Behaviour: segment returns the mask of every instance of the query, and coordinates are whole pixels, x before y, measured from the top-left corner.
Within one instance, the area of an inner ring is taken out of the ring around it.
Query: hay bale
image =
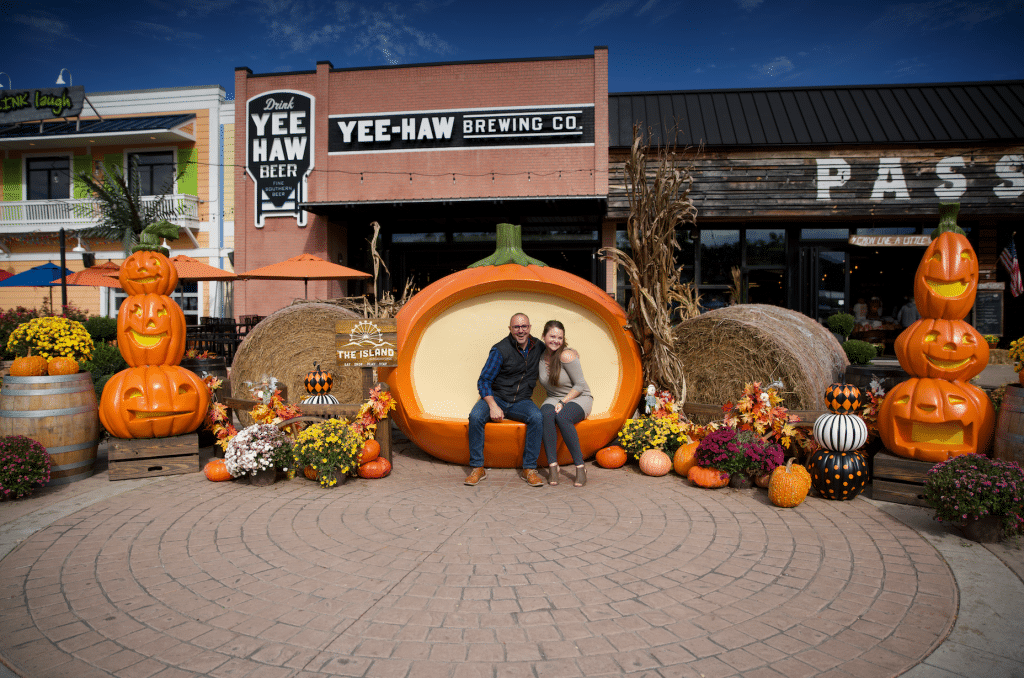
[[[334,304],[310,303],[286,307],[265,318],[248,333],[236,352],[232,365],[231,381],[233,393],[238,397],[245,397],[245,382],[257,383],[272,375],[288,387],[288,402],[299,402],[306,394],[303,381],[305,376],[317,363],[334,375],[332,393],[342,403],[355,403],[364,401],[367,395],[361,393],[361,367],[337,367],[335,329],[336,321],[362,317]],[[245,426],[252,423],[251,418],[239,412],[239,419]]]
[[[745,383],[757,381],[765,385],[777,380],[785,384],[780,393],[789,409],[822,409],[823,394],[828,385],[842,379],[849,362],[839,343],[828,329],[801,313],[772,305],[746,304],[721,308],[684,321],[676,329],[676,354],[682,359],[688,388],[687,402],[720,405],[739,397]]]

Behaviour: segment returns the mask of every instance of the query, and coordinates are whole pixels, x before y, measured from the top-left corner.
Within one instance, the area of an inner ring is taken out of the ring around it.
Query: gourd
[[[639,354],[624,311],[605,291],[583,279],[530,258],[522,251],[518,226],[499,223],[495,255],[429,285],[407,302],[397,314],[397,368],[379,370],[399,403],[394,418],[401,430],[421,449],[435,457],[455,464],[469,464],[466,419],[477,398],[475,389],[452,383],[454,364],[467,358],[451,355],[451,346],[465,345],[467,334],[479,335],[486,345],[465,369],[472,385],[491,345],[506,335],[506,321],[515,312],[527,313],[536,328],[552,316],[571,322],[570,341],[587,342],[586,352],[582,357],[588,380],[596,398],[592,415],[576,426],[585,459],[612,440],[635,408],[645,384]],[[485,466],[497,468],[515,468],[522,465],[523,426],[517,423],[487,424],[484,451]],[[558,463],[572,463],[568,450],[559,445]],[[501,308],[501,321],[481,326],[481,315],[492,319],[497,312]],[[607,353],[600,363],[594,362],[597,352]]]
[[[900,334],[895,343],[895,351],[901,366],[911,376],[967,381],[981,373],[989,362],[990,349],[980,332],[964,320],[950,320],[938,318],[923,318],[918,320]]]
[[[368,439],[363,444],[358,460],[358,464],[361,465],[365,464],[378,458],[380,453],[380,445],[375,439]]]
[[[231,473],[227,470],[224,458],[213,458],[204,467],[204,473],[208,480],[216,482],[226,481],[232,479]]]
[[[676,473],[686,478],[688,471],[695,465],[695,455],[699,442],[695,441],[690,443],[683,444],[677,449],[673,458],[673,468]]]
[[[79,369],[79,365],[76,359],[67,357],[56,357],[47,362],[47,372],[50,376],[78,374]]]
[[[23,377],[42,376],[47,374],[47,361],[45,357],[28,355],[29,356],[16,358],[12,363],[10,369],[10,376]]]
[[[717,469],[697,466],[692,466],[686,475],[691,483],[697,486],[705,488],[714,489],[724,487],[729,483],[729,474],[722,472]]]
[[[813,487],[826,499],[837,500],[849,500],[855,498],[865,487],[869,477],[866,459],[858,452],[835,452],[825,449],[819,449],[808,458],[808,466]]]
[[[305,477],[310,480],[317,480],[317,471],[312,466],[306,465],[303,471]]]
[[[854,412],[860,408],[860,389],[853,385],[838,383],[833,383],[826,389],[825,396],[825,400],[826,408],[833,412],[840,413]]]
[[[209,391],[205,383],[196,375],[190,371],[175,365],[130,367],[112,376],[104,387],[99,408],[100,420],[109,433],[117,437],[126,438],[156,438],[182,435],[194,431],[204,420],[209,404]]]
[[[627,454],[621,446],[614,445],[601,448],[596,455],[596,463],[603,468],[612,469],[623,467],[627,460]]]
[[[868,430],[866,424],[862,418],[854,414],[825,413],[819,416],[815,421],[813,428],[813,436],[822,445],[832,451],[850,451],[858,449],[866,443],[868,435]]]
[[[785,466],[778,466],[771,474],[768,487],[768,496],[773,505],[785,508],[797,507],[806,497],[811,487],[812,482],[811,475],[805,467],[799,464],[794,464],[794,459],[790,457]]]
[[[186,328],[184,314],[176,302],[165,294],[147,293],[129,296],[122,304],[118,312],[117,323],[118,348],[127,363],[134,367],[146,365],[174,365],[179,364],[185,352]]]
[[[390,473],[392,466],[388,460],[382,457],[378,457],[375,459],[359,466],[357,472],[359,477],[369,479],[378,479],[386,476]]]
[[[666,475],[672,468],[672,461],[661,449],[648,449],[641,454],[639,461],[639,465],[640,469],[644,474],[657,477]]]
[[[304,379],[304,386],[307,392],[312,395],[317,395],[329,393],[333,385],[333,376],[331,372],[323,372],[319,364],[314,363],[315,370],[307,373]]]

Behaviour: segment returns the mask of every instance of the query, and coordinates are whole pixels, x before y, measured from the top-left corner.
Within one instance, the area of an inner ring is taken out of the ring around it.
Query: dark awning
[[[64,121],[30,122],[0,128],[0,148],[43,148],[66,147],[95,140],[110,145],[139,143],[195,141],[195,114],[179,114],[174,115],[146,116],[98,119],[72,119]]]

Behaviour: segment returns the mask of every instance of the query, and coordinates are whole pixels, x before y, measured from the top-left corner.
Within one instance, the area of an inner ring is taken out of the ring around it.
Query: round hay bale
[[[337,305],[318,303],[307,303],[283,308],[261,321],[248,333],[235,354],[231,374],[232,390],[236,397],[248,397],[246,382],[258,383],[272,376],[287,387],[288,403],[297,403],[305,396],[304,377],[317,363],[334,375],[331,393],[342,403],[358,403],[366,399],[367,395],[361,393],[361,367],[337,367],[335,326],[337,321],[362,317]],[[242,425],[250,425],[253,421],[245,412],[237,412]]]
[[[801,313],[772,305],[746,304],[721,308],[684,321],[676,329],[676,354],[682,359],[688,388],[687,402],[721,405],[740,397],[746,382],[760,382],[764,386],[778,380],[785,386],[779,391],[788,409],[822,409],[823,394],[827,386],[842,379],[849,362],[840,344],[828,329]]]

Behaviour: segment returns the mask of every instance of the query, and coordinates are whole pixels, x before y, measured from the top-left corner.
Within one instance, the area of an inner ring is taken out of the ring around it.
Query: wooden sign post
[[[397,321],[391,317],[387,319],[362,319],[342,320],[336,321],[336,338],[337,366],[342,367],[362,367],[362,393],[367,394],[374,385],[374,367],[392,367],[397,365]],[[391,418],[377,425],[375,438],[381,447],[381,454],[392,463],[391,446]],[[382,389],[387,390],[387,385],[382,383]]]

